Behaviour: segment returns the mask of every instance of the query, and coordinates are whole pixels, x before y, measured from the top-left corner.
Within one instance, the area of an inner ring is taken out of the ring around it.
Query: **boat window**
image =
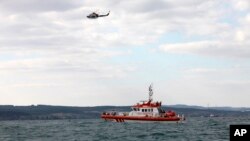
[[[159,111],[159,113],[165,113],[165,111],[160,108],[158,109]]]
[[[142,112],[144,112],[144,109],[142,109]]]
[[[158,109],[159,113],[161,113],[161,109],[159,107]]]
[[[151,112],[153,112],[153,109],[151,109]]]
[[[145,112],[147,112],[147,109],[145,109]]]

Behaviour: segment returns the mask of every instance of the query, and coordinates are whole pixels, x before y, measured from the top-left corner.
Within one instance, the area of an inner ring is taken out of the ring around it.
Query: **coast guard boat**
[[[141,102],[136,104],[131,107],[132,111],[130,112],[114,112],[116,111],[108,112],[104,112],[102,113],[101,118],[105,120],[106,121],[125,122],[135,121],[136,122],[144,121],[149,122],[177,122],[175,123],[183,122],[185,119],[184,115],[181,116],[176,114],[173,110],[165,111],[161,108],[161,102],[155,101],[157,102],[153,102],[153,92],[152,85],[150,85],[149,88],[149,99],[146,101],[141,101]]]

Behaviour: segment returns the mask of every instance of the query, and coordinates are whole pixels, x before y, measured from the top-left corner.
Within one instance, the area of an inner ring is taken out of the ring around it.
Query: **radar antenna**
[[[149,101],[153,101],[153,88],[152,90],[153,85],[152,83],[149,87]]]

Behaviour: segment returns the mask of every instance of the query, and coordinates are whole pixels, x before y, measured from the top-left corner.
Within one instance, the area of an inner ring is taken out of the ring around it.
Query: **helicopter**
[[[87,18],[91,19],[95,19],[99,17],[104,17],[109,15],[110,14],[110,10],[106,15],[100,15],[95,12],[92,13],[87,16]]]

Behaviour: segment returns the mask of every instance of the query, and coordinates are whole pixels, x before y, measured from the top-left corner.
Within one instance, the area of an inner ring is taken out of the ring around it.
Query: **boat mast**
[[[149,101],[153,101],[153,94],[152,83],[149,87]]]

